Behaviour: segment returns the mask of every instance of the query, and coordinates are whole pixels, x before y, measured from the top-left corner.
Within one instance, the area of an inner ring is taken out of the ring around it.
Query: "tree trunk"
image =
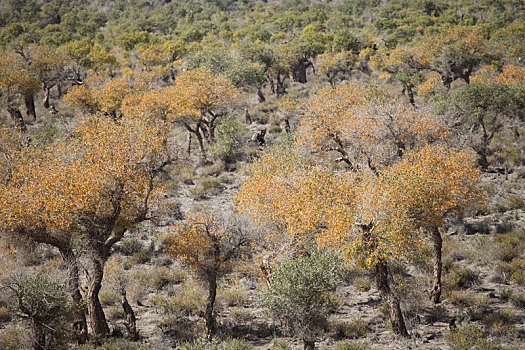
[[[32,122],[36,122],[36,113],[34,99],[34,95],[32,94],[28,94],[24,96],[24,100],[26,108],[26,113]]]
[[[257,91],[258,99],[259,103],[262,103],[266,101],[266,99],[263,93],[262,88],[263,87],[259,86],[257,87]]]
[[[187,150],[187,155],[190,156],[191,154],[191,148],[192,138],[192,134],[189,130],[187,133],[187,147],[186,152]]]
[[[44,97],[43,104],[44,108],[48,109],[50,106],[50,92],[51,88],[49,87],[44,87]]]
[[[68,269],[68,290],[74,304],[73,319],[73,331],[72,340],[78,344],[82,344],[86,343],[88,335],[87,324],[85,313],[85,309],[79,287],[79,273],[77,260],[73,253],[70,249],[60,249],[61,254]]]
[[[123,286],[121,289],[122,304],[123,310],[126,316],[125,321],[125,325],[129,336],[131,341],[139,341],[139,334],[136,328],[136,319],[135,314],[133,310],[128,302],[125,289]]]
[[[63,94],[62,89],[62,85],[59,81],[56,85],[57,89],[57,98],[60,99],[61,99]]]
[[[276,95],[278,96],[283,95],[286,93],[286,89],[284,85],[285,79],[286,81],[286,76],[281,79],[280,75],[278,75],[277,78]]]
[[[409,99],[410,104],[415,107],[415,101],[414,97],[413,86],[410,85],[406,87],[407,96]]]
[[[304,350],[315,350],[315,340],[303,338]]]
[[[205,151],[203,138],[199,131],[198,130],[195,134],[197,138],[199,146],[201,152],[201,156],[203,160],[206,160],[206,153]]]
[[[205,321],[208,335],[211,337],[215,332],[215,321],[213,313],[216,296],[217,286],[217,278],[216,274],[212,274],[212,275],[208,277],[208,296],[206,305],[205,316]]]
[[[93,252],[94,255],[92,261],[93,266],[91,280],[88,289],[87,299],[90,324],[93,334],[97,337],[102,338],[109,334],[109,329],[102,306],[99,299],[99,294],[101,287],[103,276],[103,271],[106,259],[103,254],[97,252]]]
[[[9,108],[8,111],[15,124],[16,127],[20,132],[25,133],[27,130],[27,128],[21,113],[19,109],[15,108]]]
[[[442,238],[438,228],[437,227],[432,231],[433,253],[433,284],[432,289],[430,294],[430,298],[435,304],[440,303],[441,290],[442,259]]]
[[[390,313],[390,317],[392,325],[392,328],[395,334],[400,335],[404,337],[408,337],[408,333],[406,329],[402,312],[400,306],[399,300],[390,288],[388,278],[388,268],[387,264],[383,259],[376,264],[376,283],[381,297],[383,301],[388,305]]]
[[[304,84],[307,83],[307,77],[306,70],[309,64],[309,61],[305,59],[300,59],[292,68],[292,76],[294,81]]]

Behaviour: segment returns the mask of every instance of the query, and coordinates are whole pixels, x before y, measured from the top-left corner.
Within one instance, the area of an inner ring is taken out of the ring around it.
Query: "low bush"
[[[366,337],[368,330],[367,324],[363,321],[357,318],[350,321],[337,321],[329,323],[330,330],[332,331],[334,339],[356,339]]]

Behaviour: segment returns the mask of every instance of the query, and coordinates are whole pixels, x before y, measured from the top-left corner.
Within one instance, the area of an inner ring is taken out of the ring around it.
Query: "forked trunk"
[[[91,280],[88,287],[87,300],[90,324],[93,334],[98,338],[102,338],[109,334],[109,329],[102,306],[99,299],[99,294],[101,287],[103,276],[103,272],[105,261],[106,259],[101,254],[93,253],[94,255],[92,259],[92,264],[93,266]]]
[[[24,100],[26,108],[26,113],[32,122],[36,122],[36,113],[34,99],[34,95],[32,94],[28,94],[24,96]]]
[[[70,249],[61,249],[60,251],[65,263],[68,268],[68,291],[72,300],[74,305],[73,314],[73,326],[72,324],[73,331],[72,340],[78,344],[82,344],[86,343],[88,335],[87,324],[85,313],[85,309],[79,287],[79,273],[77,260],[73,253]]]
[[[433,282],[432,289],[430,293],[430,298],[435,304],[440,303],[440,299],[442,288],[441,284],[442,266],[442,238],[438,228],[437,227],[432,231],[433,253]]]
[[[388,278],[388,267],[386,262],[383,260],[376,264],[376,283],[381,297],[383,301],[387,304],[389,308],[390,318],[392,324],[392,328],[395,334],[400,335],[404,337],[408,337],[408,334],[400,306],[399,300],[390,288]]]
[[[215,332],[215,321],[213,313],[216,296],[217,286],[217,278],[215,274],[208,277],[208,296],[206,305],[205,316],[205,321],[208,335],[211,337]]]

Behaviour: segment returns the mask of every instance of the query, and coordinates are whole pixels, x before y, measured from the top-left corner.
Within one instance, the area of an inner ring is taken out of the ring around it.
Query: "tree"
[[[302,339],[305,350],[315,349],[316,338],[327,322],[327,317],[336,305],[334,294],[338,283],[341,279],[344,265],[342,259],[336,254],[315,249],[306,255],[280,263],[272,273],[271,283],[264,294],[263,305],[269,309],[273,318],[280,321],[284,329]]]
[[[344,75],[352,71],[355,67],[357,57],[349,51],[345,51],[337,53],[329,52],[322,54],[318,57],[318,72],[321,74],[325,74],[332,88],[335,88],[336,82],[339,75]]]
[[[194,270],[202,280],[206,282],[208,289],[208,294],[205,313],[206,328],[209,336],[213,336],[216,330],[214,308],[217,290],[217,281],[231,270],[232,261],[240,256],[241,248],[245,247],[249,242],[246,228],[240,226],[239,221],[231,220],[222,220],[207,214],[189,214],[185,222],[173,227],[171,235],[166,239],[165,248],[172,258],[180,260],[184,264]]]
[[[422,53],[423,60],[431,62],[431,68],[439,73],[446,88],[450,90],[450,84],[457,79],[463,79],[468,85],[470,82],[470,78],[474,71],[484,60],[488,58],[486,34],[484,32],[482,27],[478,26],[468,27],[456,26],[441,34],[434,36],[428,36],[421,38],[417,50]]]
[[[435,303],[439,303],[442,290],[441,282],[442,262],[441,258],[442,246],[442,240],[440,230],[445,226],[447,217],[458,216],[468,208],[473,206],[482,201],[483,197],[481,190],[477,187],[480,173],[471,154],[464,152],[453,151],[442,146],[426,146],[417,153],[410,153],[399,162],[385,171],[385,178],[395,179],[395,183],[389,184],[399,193],[406,194],[399,199],[408,206],[407,210],[418,227],[430,235],[433,247],[433,283],[429,295],[430,299]]]
[[[415,106],[415,89],[423,80],[423,75],[422,70],[426,68],[425,61],[421,53],[417,48],[397,48],[391,51],[386,52],[383,50],[372,57],[371,64],[373,68],[380,70],[392,75],[401,85],[403,94],[406,95],[410,103]]]
[[[14,23],[4,28],[0,34],[0,41],[7,46],[8,50],[18,56],[18,65],[22,67],[23,70],[27,70],[31,74],[36,74],[32,70],[33,57],[32,52],[38,39],[38,35],[35,27],[25,21],[21,23]],[[23,97],[27,116],[31,118],[33,122],[36,121],[36,114],[34,100],[34,94],[39,90],[28,89],[24,89],[24,93]]]
[[[337,155],[335,162],[342,162],[351,170],[367,167],[377,172],[381,167],[392,163],[403,155],[406,150],[441,139],[447,135],[447,129],[437,117],[424,108],[414,108],[394,99],[377,88],[371,87],[363,88],[355,84],[340,85],[336,89],[326,88],[320,89],[312,98],[304,103],[302,123],[298,131],[298,143],[315,153],[332,156]]]
[[[123,111],[124,115],[140,115],[151,114],[161,119],[183,126],[189,133],[197,138],[202,158],[206,160],[206,152],[204,141],[211,145],[215,144],[215,131],[218,124],[225,116],[231,113],[240,95],[231,82],[222,75],[213,75],[207,68],[199,68],[184,72],[177,76],[173,85],[162,89],[156,89],[139,96],[131,96],[124,103]]]
[[[6,109],[20,132],[26,132],[26,126],[19,108],[20,104],[24,101],[26,96],[32,96],[39,90],[39,82],[37,76],[27,68],[20,58],[11,53],[4,51],[0,53],[0,95],[2,107]]]
[[[330,164],[322,160],[315,160],[300,152],[301,147],[283,148],[268,152],[252,167],[250,175],[243,183],[236,199],[239,210],[246,213],[260,223],[271,222],[280,233],[293,237],[299,243],[306,237],[314,237],[319,245],[333,247],[344,252],[349,262],[368,268],[375,269],[377,287],[384,302],[389,307],[394,333],[408,336],[400,306],[400,301],[390,285],[388,267],[392,262],[412,259],[425,244],[425,237],[422,233],[427,232],[437,239],[434,229],[443,226],[445,214],[461,212],[479,193],[475,188],[478,174],[469,157],[464,153],[447,150],[440,146],[426,146],[418,150],[409,151],[403,159],[393,165],[383,167],[379,174],[362,167],[352,171],[334,170]],[[441,247],[436,247],[436,264],[440,264]]]
[[[163,123],[145,118],[114,120],[103,116],[91,117],[87,116],[77,127],[75,137],[54,144],[30,157],[24,156],[12,171],[9,181],[2,185],[0,212],[2,216],[0,224],[3,231],[13,235],[59,247],[65,241],[70,243],[72,236],[80,239],[88,254],[90,265],[86,297],[91,327],[95,336],[105,336],[109,330],[98,295],[101,287],[104,266],[111,253],[112,246],[121,240],[127,230],[148,218],[150,203],[154,194],[156,174],[171,160],[166,141],[167,129]]]
[[[471,141],[470,145],[478,155],[478,162],[483,169],[487,169],[489,165],[489,157],[491,154],[491,144],[495,135],[510,127],[515,123],[516,117],[520,118],[523,113],[525,106],[525,100],[523,95],[520,91],[520,85],[504,84],[491,81],[492,82],[482,83],[475,82],[461,87],[453,91],[451,98],[454,103],[455,110],[453,109],[454,118],[463,126],[462,130],[467,133],[467,136]]]
[[[389,286],[388,277],[388,262],[408,258],[417,248],[422,246],[418,231],[413,228],[406,212],[394,210],[384,198],[387,194],[378,177],[365,170],[354,172],[334,172],[326,165],[312,163],[289,149],[271,152],[260,159],[254,166],[250,175],[242,185],[240,194],[236,198],[239,210],[248,214],[258,222],[271,222],[281,232],[300,242],[306,237],[314,236],[319,245],[329,245],[344,252],[349,262],[376,269],[376,282],[382,298],[389,308],[394,332],[404,336],[408,335],[403,319],[398,298]]]
[[[106,82],[102,87],[98,88],[96,87],[90,88],[85,85],[79,85],[72,88],[64,98],[64,100],[74,107],[79,109],[85,113],[93,114],[100,113],[115,119],[121,118],[121,110],[122,104],[125,99],[131,92],[130,86],[125,79],[115,79]]]
[[[34,48],[31,68],[32,68],[42,85],[44,92],[44,98],[43,105],[46,109],[50,107],[50,90],[55,86],[63,82],[65,82],[68,77],[68,67],[70,63],[70,59],[66,54],[59,52],[54,48],[50,46],[39,46]]]

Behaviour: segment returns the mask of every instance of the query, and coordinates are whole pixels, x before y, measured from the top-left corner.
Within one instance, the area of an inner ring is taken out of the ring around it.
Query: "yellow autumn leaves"
[[[467,206],[483,198],[476,186],[480,175],[473,156],[465,152],[452,150],[435,142],[447,137],[447,128],[429,112],[404,105],[370,88],[363,88],[353,85],[346,85],[333,89],[323,89],[302,106],[303,118],[295,142],[267,152],[250,169],[250,175],[246,178],[236,199],[238,209],[262,224],[271,223],[275,229],[292,237],[315,237],[319,245],[329,245],[345,252],[351,262],[370,267],[380,261],[394,261],[410,258],[425,246],[426,233],[433,228],[443,226],[446,215],[461,213]],[[343,168],[335,166],[331,154],[337,154],[348,159],[352,166]]]

